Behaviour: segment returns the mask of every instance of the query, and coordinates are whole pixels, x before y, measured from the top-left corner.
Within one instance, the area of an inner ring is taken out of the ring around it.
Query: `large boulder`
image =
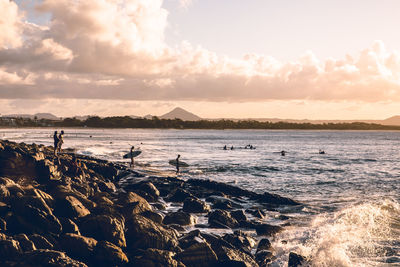
[[[127,231],[128,249],[135,249],[139,248],[144,249],[150,248],[165,249],[174,249],[178,244],[176,231],[167,229],[155,222],[140,215],[134,215],[131,220],[127,222]]]
[[[40,250],[30,251],[23,254],[22,261],[19,266],[38,266],[71,267],[87,267],[87,265],[79,261],[70,258],[64,253],[59,251],[38,249]]]
[[[95,246],[97,245],[97,241],[96,240],[92,238],[79,235],[70,233],[67,233],[61,237],[59,241],[59,245],[69,256],[85,261],[87,261],[91,259],[93,255],[93,251]]]
[[[129,262],[128,258],[127,257],[120,247],[117,246],[107,241],[99,241],[94,249],[94,257],[96,261],[99,265],[106,266],[119,266]]]
[[[238,227],[239,224],[236,219],[233,218],[228,211],[220,210],[216,210],[211,212],[208,214],[208,221],[211,227],[218,228],[233,228]]]
[[[82,219],[82,221],[80,225],[80,229],[81,233],[87,236],[93,237],[99,241],[103,240],[111,242],[120,247],[126,247],[126,241],[124,232],[125,228],[124,222],[120,219],[107,215],[99,215],[95,216],[88,216]]]
[[[170,251],[163,250],[151,248],[148,249],[140,253],[140,256],[136,256],[133,261],[132,266],[136,266],[157,267],[161,267],[165,266],[172,267],[185,267],[185,266],[181,264],[181,263],[174,259],[175,253]]]
[[[194,197],[191,193],[181,188],[178,188],[169,195],[166,199],[167,200],[173,202],[184,202],[186,198],[190,197]]]
[[[69,218],[84,217],[90,214],[90,212],[78,199],[73,196],[66,196],[65,198],[61,198],[57,199],[55,211],[59,216]]]
[[[271,236],[283,230],[284,229],[280,226],[273,225],[267,224],[259,224],[258,226],[257,224],[255,228],[257,233],[259,235]]]
[[[10,238],[5,239],[0,238],[0,259],[11,259],[19,257],[22,252],[19,242]]]
[[[36,234],[34,234],[29,236],[29,240],[31,240],[34,244],[37,249],[53,249],[54,245],[44,237],[40,235]]]
[[[304,266],[305,263],[306,265],[307,259],[305,257],[299,254],[292,252],[289,253],[288,267],[293,267]]]
[[[217,259],[218,260],[217,256],[210,246],[207,242],[202,242],[200,243],[196,243],[192,245],[187,248],[182,252],[178,253],[177,258],[181,260],[184,264],[188,266],[199,267],[204,267],[211,266],[216,263]]]
[[[193,197],[189,197],[184,200],[183,209],[183,211],[191,213],[205,213],[210,211],[210,206],[203,201],[199,199]]]
[[[196,223],[196,218],[190,214],[185,212],[172,212],[174,213],[170,213],[165,216],[163,222],[165,224],[176,224],[184,226],[187,225],[192,225]]]

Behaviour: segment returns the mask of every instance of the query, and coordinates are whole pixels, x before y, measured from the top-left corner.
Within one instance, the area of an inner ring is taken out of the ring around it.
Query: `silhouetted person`
[[[58,137],[58,138],[57,150],[60,154],[62,146],[64,141],[63,140],[64,132],[62,129],[61,132]]]
[[[131,146],[130,152],[130,156],[131,162],[130,163],[130,167],[134,167],[134,157],[133,156],[134,146]]]
[[[54,142],[54,155],[58,154],[57,153],[59,139],[58,138],[58,134],[57,136],[58,132],[56,131],[55,131],[53,136]]]
[[[233,150],[234,148],[232,145],[230,149]]]
[[[286,153],[283,149],[281,152],[281,156],[285,156],[286,154]]]
[[[320,149],[319,152],[319,154],[325,154],[325,151]]]
[[[227,146],[225,145],[223,148],[223,150],[227,150]]]
[[[176,159],[176,174],[180,173],[179,172],[179,167],[180,163],[179,160],[180,156],[179,153]]]

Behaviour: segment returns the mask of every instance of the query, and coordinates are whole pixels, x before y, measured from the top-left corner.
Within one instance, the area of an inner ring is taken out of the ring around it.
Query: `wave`
[[[400,260],[398,256],[400,252],[400,205],[395,199],[386,199],[376,202],[367,202],[348,207],[336,212],[323,214],[319,215],[314,218],[309,226],[300,228],[298,227],[289,229],[278,236],[274,242],[277,249],[278,259],[276,263],[280,265],[287,261],[287,257],[288,251],[296,252],[309,258],[312,266],[341,266],[345,267],[356,266],[399,266]]]

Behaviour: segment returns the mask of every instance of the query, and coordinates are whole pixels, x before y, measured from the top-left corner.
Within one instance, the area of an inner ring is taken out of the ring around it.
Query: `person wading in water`
[[[179,172],[179,167],[180,163],[179,160],[180,156],[179,153],[176,159],[176,174],[180,173]]]
[[[131,158],[130,167],[132,167],[133,169],[134,165],[134,155],[133,157],[134,146],[131,146],[130,153],[130,160]]]

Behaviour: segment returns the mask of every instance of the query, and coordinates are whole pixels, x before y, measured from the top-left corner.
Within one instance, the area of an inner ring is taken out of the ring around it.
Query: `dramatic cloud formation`
[[[162,0],[89,0],[81,1],[59,0],[44,0],[36,5],[36,11],[52,15],[49,25],[37,25],[27,21],[23,13],[14,2],[0,0],[0,14],[7,14],[0,19],[0,98],[8,99],[25,98],[64,98],[141,100],[230,101],[235,102],[277,100],[353,100],[371,102],[400,100],[400,53],[387,51],[383,43],[377,41],[358,55],[341,59],[320,60],[311,51],[293,62],[280,62],[269,56],[249,54],[238,60],[222,56],[184,41],[177,47],[169,47],[164,40],[168,13],[162,6]],[[180,1],[184,6],[192,1]]]

